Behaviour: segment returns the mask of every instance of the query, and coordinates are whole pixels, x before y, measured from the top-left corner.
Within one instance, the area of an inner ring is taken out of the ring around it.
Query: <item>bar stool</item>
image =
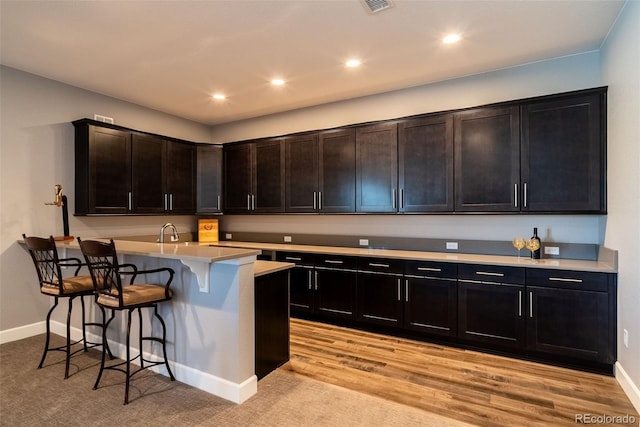
[[[173,293],[170,287],[174,274],[174,270],[170,268],[161,268],[149,270],[138,270],[134,264],[123,264],[119,265],[115,245],[112,239],[109,243],[90,240],[83,241],[78,237],[79,243],[92,277],[96,291],[98,305],[105,308],[127,312],[126,356],[124,361],[110,366],[105,366],[105,354],[103,350],[100,370],[93,390],[97,389],[104,370],[115,370],[125,373],[126,377],[124,404],[128,404],[130,379],[136,374],[148,368],[159,365],[165,365],[171,381],[175,381],[168,362],[166,348],[166,327],[164,321],[158,312],[157,304],[162,302],[171,300]],[[159,321],[162,327],[162,337],[143,336],[141,308],[153,308],[154,315]],[[138,311],[139,331],[139,354],[131,359],[130,348],[131,316],[134,310]],[[162,345],[164,361],[154,361],[143,358],[143,341],[155,341]],[[135,279],[139,274],[168,273],[168,279],[163,285],[150,283],[134,284]],[[131,372],[131,362],[139,358],[140,367],[136,371]],[[103,340],[106,340],[106,331],[113,317],[103,325]],[[129,285],[123,286],[121,276],[130,275]]]
[[[59,258],[54,238],[28,237],[23,233],[23,238],[33,261],[38,277],[41,294],[54,297],[54,304],[47,313],[46,320],[46,339],[43,354],[37,369],[42,368],[47,355],[49,351],[62,351],[66,352],[65,375],[66,380],[69,376],[70,357],[80,351],[84,351],[103,344],[86,341],[86,326],[92,326],[103,327],[105,316],[104,307],[98,306],[102,313],[102,323],[86,322],[84,296],[94,296],[94,285],[90,276],[77,276],[83,265],[79,258]],[[66,326],[66,345],[55,347],[49,347],[50,339],[50,318],[59,301],[59,298],[68,298],[68,308]],[[76,297],[80,297],[82,312],[82,339],[71,342],[70,325],[73,301]],[[61,267],[75,267],[74,276],[64,278],[61,271]],[[71,347],[80,343],[84,344],[81,348],[71,352]],[[106,348],[108,355],[113,358],[107,344],[102,348]]]

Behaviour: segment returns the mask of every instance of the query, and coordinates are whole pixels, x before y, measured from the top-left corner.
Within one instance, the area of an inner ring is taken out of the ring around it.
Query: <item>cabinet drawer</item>
[[[358,257],[351,257],[336,255],[327,255],[324,254],[320,255],[315,255],[315,267],[337,269],[356,270],[358,265]]]
[[[294,263],[297,265],[314,266],[314,254],[309,253],[297,252],[277,252],[276,257],[277,261]]]
[[[515,284],[525,284],[525,268],[487,265],[463,264],[458,265],[458,275],[459,279],[463,279],[484,282],[504,283]]]
[[[457,278],[457,265],[454,263],[445,263],[422,261],[405,261],[405,275],[409,276],[424,277],[447,278]]]
[[[575,271],[536,269],[527,269],[526,275],[527,279],[527,285],[559,288],[608,292],[609,275],[606,273],[599,273]]]
[[[404,269],[404,261],[399,259],[373,258],[360,258],[358,264],[359,271],[366,272],[397,274],[402,274]]]

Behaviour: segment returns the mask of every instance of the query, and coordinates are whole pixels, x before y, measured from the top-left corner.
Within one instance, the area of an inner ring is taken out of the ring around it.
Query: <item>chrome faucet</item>
[[[171,237],[171,242],[175,242],[179,241],[179,236],[177,230],[177,228],[171,223],[165,223],[161,228],[158,242],[160,243],[164,243],[164,233],[167,228],[171,228],[173,232],[172,236]]]

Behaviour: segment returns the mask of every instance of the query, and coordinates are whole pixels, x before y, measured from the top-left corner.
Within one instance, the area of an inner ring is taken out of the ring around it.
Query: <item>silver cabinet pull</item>
[[[286,256],[285,259],[290,260],[297,261],[301,261],[301,258],[299,257]]]
[[[168,209],[167,197],[167,193],[165,193],[164,196],[164,210],[167,211]]]
[[[317,292],[318,288],[318,273],[319,272],[315,271],[315,289]]]
[[[524,183],[523,200],[523,207],[527,208],[527,183]]]
[[[317,205],[316,201],[317,193],[315,190],[313,193],[313,209],[315,210],[317,209]]]
[[[441,268],[422,267],[421,267],[416,268],[420,271],[426,271],[437,272],[441,272]]]
[[[400,208],[404,208],[404,188],[400,190]]]
[[[325,260],[325,263],[334,264],[343,264],[343,261],[339,260]]]
[[[128,210],[131,211],[132,209],[132,192],[128,192]]]
[[[409,302],[409,281],[407,278],[405,281],[405,302]]]
[[[318,192],[318,209],[321,210],[322,210],[322,192]]]
[[[253,193],[251,196],[252,208],[252,209],[254,212],[256,208],[255,201],[255,196]]]
[[[532,318],[533,316],[533,302],[532,291],[530,291],[529,294],[529,317]]]
[[[396,190],[394,187],[392,190],[392,208],[395,209],[396,207]]]
[[[368,265],[372,267],[378,267],[389,268],[389,266],[388,264],[376,263],[369,263]]]
[[[522,291],[519,290],[518,293],[518,316],[521,317],[522,317]]]
[[[549,277],[549,281],[567,282],[576,283],[581,283],[584,281],[581,279],[567,278]]]
[[[476,271],[475,274],[478,275],[491,276],[500,277],[504,277],[504,273],[488,272],[480,271]]]
[[[219,195],[217,195],[217,210],[220,210],[220,206],[221,196]]]
[[[172,211],[173,211],[173,194],[171,194],[173,193],[169,194],[169,210]]]
[[[518,184],[514,184],[514,207],[518,208]]]
[[[401,301],[401,279],[397,279],[397,300],[400,301]]]
[[[312,272],[310,269],[308,272],[308,289],[311,290],[312,290]]]
[[[249,194],[247,194],[247,210],[250,211],[251,209],[251,195]]]

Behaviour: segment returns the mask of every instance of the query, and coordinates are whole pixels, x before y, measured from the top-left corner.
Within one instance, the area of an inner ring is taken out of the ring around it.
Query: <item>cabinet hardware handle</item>
[[[308,272],[308,289],[311,290],[312,290],[312,272],[310,269]]]
[[[221,196],[219,195],[217,195],[217,210],[220,210],[220,206]]]
[[[256,208],[255,205],[255,196],[253,193],[251,196],[252,205],[252,209],[254,212]]]
[[[325,260],[325,263],[334,264],[343,264],[343,261],[339,260]]]
[[[519,290],[518,293],[518,316],[521,317],[522,317],[522,291]]]
[[[322,191],[318,192],[318,210],[322,210]]]
[[[532,318],[533,316],[533,302],[532,291],[530,291],[529,294],[529,317]]]
[[[523,207],[527,208],[527,183],[524,183],[523,200]]]
[[[128,210],[131,211],[132,209],[132,192],[128,192]]]
[[[314,190],[313,195],[313,210],[316,210],[317,209],[317,205],[316,200],[317,194]]]
[[[407,278],[405,281],[405,302],[409,302],[409,281]]]
[[[369,266],[374,267],[378,267],[389,268],[389,266],[388,264],[376,263],[369,263]]]
[[[400,196],[401,194],[400,200],[401,198],[400,203],[400,208],[404,208],[404,188],[403,188],[399,191],[401,191]]]
[[[247,210],[250,211],[251,209],[251,207],[250,202],[251,198],[250,194],[247,194]]]
[[[567,278],[549,277],[549,281],[569,282],[574,283],[581,283],[584,281],[581,279]]]
[[[492,276],[499,277],[504,277],[504,273],[488,272],[480,271],[476,271],[475,274],[478,275]]]
[[[316,270],[314,275],[315,277],[315,289],[317,292],[318,288],[318,273]]]
[[[301,258],[299,257],[286,256],[285,259],[290,260],[297,261],[301,261]]]
[[[169,210],[172,211],[173,211],[173,196],[172,192],[169,196]]]
[[[397,279],[397,300],[400,301],[401,301],[401,279]]]
[[[167,193],[165,193],[164,196],[164,211],[165,211],[169,210],[167,208]]]
[[[518,208],[518,184],[514,184],[514,207]]]
[[[396,190],[394,187],[392,190],[392,208],[395,209],[396,207]]]
[[[422,267],[421,267],[416,268],[420,271],[425,271],[440,272],[442,271],[441,268]]]

